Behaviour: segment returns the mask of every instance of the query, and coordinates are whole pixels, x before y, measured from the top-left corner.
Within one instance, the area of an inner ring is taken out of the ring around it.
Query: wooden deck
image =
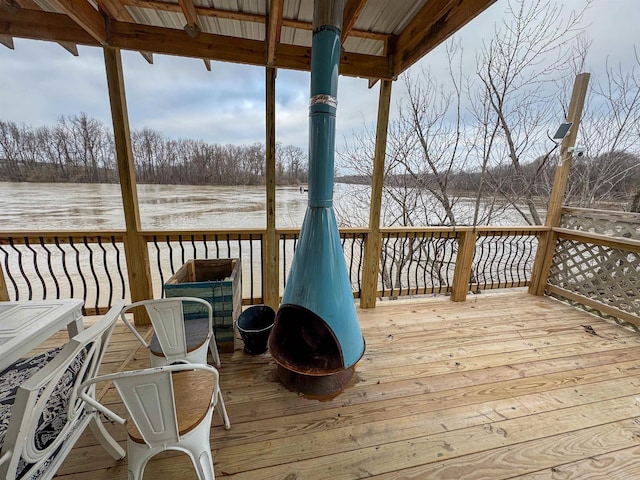
[[[448,297],[380,302],[376,309],[358,312],[368,347],[351,385],[333,399],[313,399],[289,391],[274,380],[274,363],[268,355],[252,357],[240,351],[222,356],[221,385],[233,428],[225,432],[216,413],[210,435],[217,478],[245,480],[408,479],[640,479],[640,334],[550,299],[530,296],[519,290],[471,296],[465,303],[452,303]],[[117,480],[127,478],[126,459],[115,463],[97,443],[90,432],[86,432],[59,471],[59,479]],[[119,324],[106,358],[105,370],[146,366],[146,353],[138,352],[134,338]],[[187,456],[170,452],[159,456],[147,465],[145,479],[182,480],[196,477]],[[124,428],[116,424],[108,427],[119,440],[124,440]],[[116,401],[112,390],[105,393],[104,402]]]

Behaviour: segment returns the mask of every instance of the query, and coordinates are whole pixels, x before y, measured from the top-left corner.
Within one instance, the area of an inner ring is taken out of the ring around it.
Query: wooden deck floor
[[[368,347],[351,385],[335,398],[318,400],[290,392],[274,380],[274,363],[268,355],[252,357],[240,351],[222,356],[221,385],[233,427],[226,432],[216,414],[210,435],[217,478],[248,480],[315,480],[371,478],[376,480],[453,479],[640,479],[640,335],[549,298],[532,297],[521,291],[473,295],[464,303],[453,303],[446,297],[378,303],[377,309],[358,312]],[[115,463],[87,431],[59,470],[59,479],[126,480],[126,459]],[[136,341],[119,326],[106,359],[105,369],[134,368],[146,365],[146,354],[134,351]],[[146,467],[145,479],[175,480],[196,478],[187,456],[171,453],[158,456]],[[109,427],[117,438],[124,441],[124,429],[120,426]],[[106,403],[116,401],[112,390],[105,394]]]

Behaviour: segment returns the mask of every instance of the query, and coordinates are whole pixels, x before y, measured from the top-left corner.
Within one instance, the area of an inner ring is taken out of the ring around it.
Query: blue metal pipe
[[[331,329],[340,346],[344,368],[351,368],[364,355],[365,345],[359,323],[333,208],[334,162],[338,72],[341,48],[341,31],[343,0],[316,0],[315,4],[311,64],[309,151],[309,174],[308,205],[286,288],[283,296],[281,308],[291,305],[299,305],[318,315]]]
[[[337,27],[329,26],[322,26],[318,31],[314,31],[312,44],[309,140],[309,186],[308,195],[310,207],[332,207],[334,176],[335,127],[336,118],[338,69],[340,53],[340,31]]]

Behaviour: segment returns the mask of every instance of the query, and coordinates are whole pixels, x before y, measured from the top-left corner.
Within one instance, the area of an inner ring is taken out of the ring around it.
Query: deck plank
[[[380,302],[375,309],[357,312],[368,347],[351,384],[335,398],[317,399],[291,392],[275,380],[275,365],[269,355],[249,356],[240,351],[222,355],[221,386],[231,421],[231,431],[224,430],[217,414],[210,434],[217,478],[244,479],[316,480],[331,478],[417,479],[582,478],[627,479],[640,451],[640,334],[550,298],[530,296],[520,290],[471,296],[465,303],[453,303],[446,297]],[[85,432],[58,472],[58,479],[126,480],[126,460],[114,462],[89,433]],[[105,359],[106,371],[147,367],[147,354],[132,339],[131,332],[117,328]],[[144,478],[173,480],[196,478],[187,456],[169,451],[150,461]],[[101,399],[122,413],[116,393],[109,388]],[[117,425],[107,425],[118,441],[125,442],[124,428]]]

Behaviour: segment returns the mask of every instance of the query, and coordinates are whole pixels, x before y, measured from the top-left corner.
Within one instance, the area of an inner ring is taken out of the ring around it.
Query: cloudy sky
[[[221,144],[244,144],[264,141],[264,68],[213,62],[212,73],[206,70],[201,60],[154,55],[154,65],[149,65],[138,53],[122,52],[131,128],[150,127],[172,138],[193,138]],[[0,119],[34,126],[51,125],[62,115],[75,115],[83,111],[107,125],[111,123],[102,52],[99,48],[79,47],[80,57],[74,57],[57,44],[16,39],[14,51],[0,45]],[[629,65],[634,62],[634,44],[640,47],[640,0],[594,0],[588,15],[589,35],[592,42],[586,70],[596,74],[604,68],[605,63]],[[279,70],[277,80],[276,135],[279,142],[307,148],[307,121],[309,78],[308,73]],[[378,87],[368,90],[366,80],[340,77],[338,99],[337,141],[341,142],[354,131],[375,123]],[[506,0],[499,1],[468,25],[458,35],[468,58],[474,58],[473,53],[481,38],[493,29],[503,16],[508,4]],[[412,68],[410,72],[428,66],[436,72],[445,67],[444,50],[441,46]],[[564,0],[563,5],[565,13],[583,6],[586,0]],[[395,82],[392,103],[402,95],[401,82]]]

